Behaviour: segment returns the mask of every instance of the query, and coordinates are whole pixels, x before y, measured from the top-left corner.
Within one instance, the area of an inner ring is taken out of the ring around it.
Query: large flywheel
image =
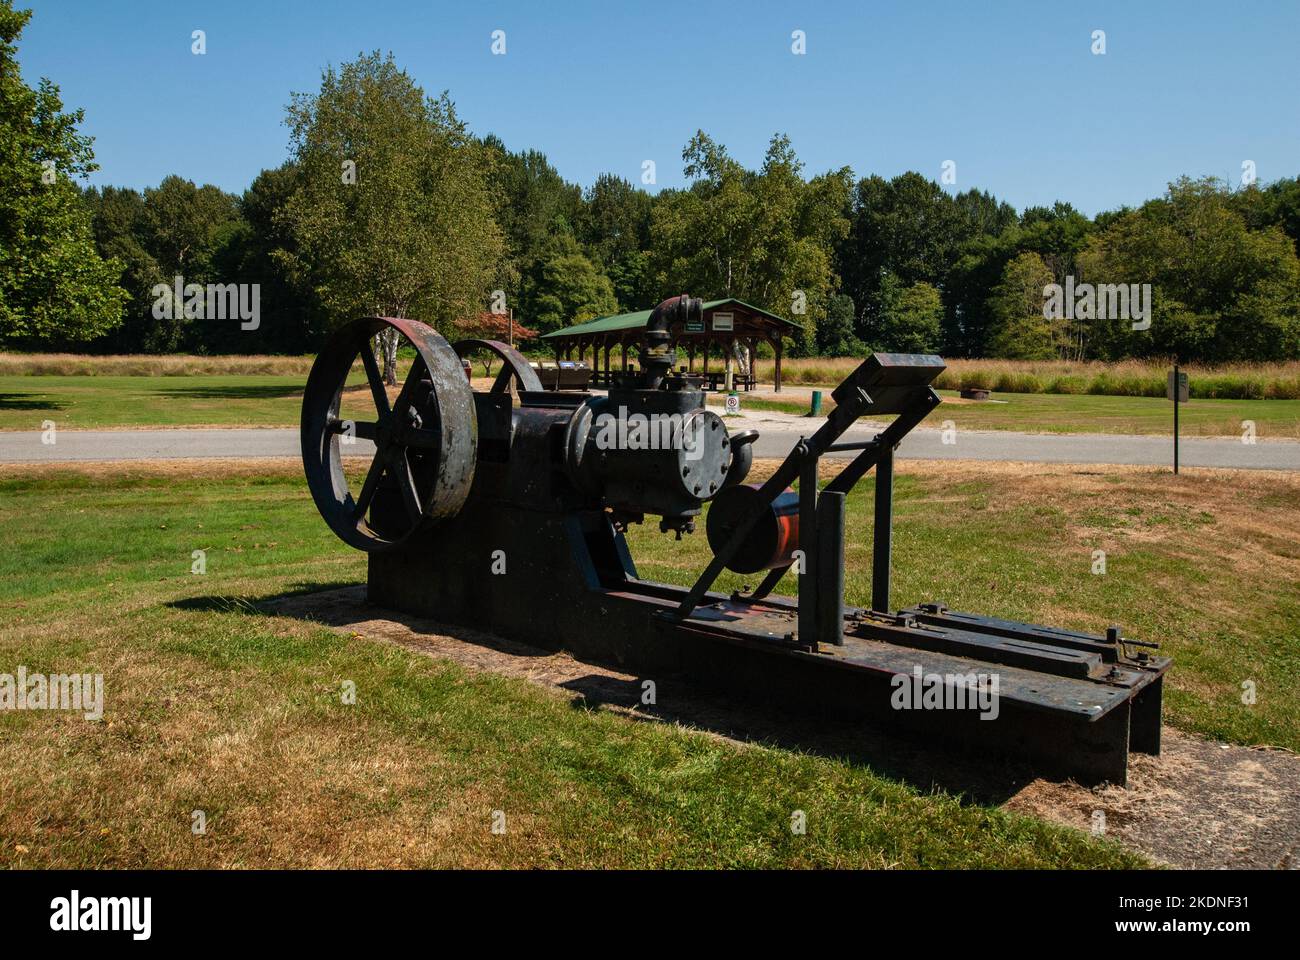
[[[463,361],[476,352],[492,353],[502,361],[502,365],[488,392],[494,394],[506,393],[513,387],[516,392],[541,392],[543,388],[540,378],[527,359],[512,346],[497,340],[469,338],[457,341],[450,346]]]
[[[353,547],[372,552],[397,547],[418,531],[458,512],[467,498],[473,481],[477,447],[477,425],[472,392],[459,357],[446,340],[425,324],[409,319],[371,317],[354,321],[339,329],[328,341],[313,366],[305,389],[301,425],[302,452],[309,488],[320,513],[335,534]],[[414,348],[415,357],[396,395],[385,385],[374,351],[374,337],[392,330]],[[343,458],[370,453],[369,467],[350,484]],[[359,358],[364,379],[350,376]]]

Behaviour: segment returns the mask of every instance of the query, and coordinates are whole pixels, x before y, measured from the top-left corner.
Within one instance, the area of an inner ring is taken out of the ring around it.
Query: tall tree
[[[1035,253],[1053,276],[1052,281],[1064,285],[1068,276],[1081,277],[1077,260],[1096,226],[1067,203],[1056,202],[1052,207],[1028,208],[1018,220],[1010,223],[999,234],[972,236],[958,248],[944,285],[945,313],[945,350],[961,355],[980,356],[989,354],[995,329],[1005,322],[1005,302],[1000,313],[994,309],[994,294],[1012,260],[1024,253]]]
[[[938,349],[942,337],[941,326],[943,306],[938,288],[924,281],[919,281],[893,295],[885,311],[879,347],[884,352],[919,353],[931,353]]]
[[[1005,214],[995,202],[984,203],[978,195],[966,195],[960,207],[937,183],[912,171],[889,180],[874,175],[860,180],[853,191],[848,235],[836,250],[846,293],[852,296],[860,311],[859,330],[868,343],[879,339],[884,329],[891,277],[905,288],[922,281],[943,289],[958,246],[987,221],[995,223]]]
[[[825,356],[836,356],[865,357],[869,350],[857,337],[855,330],[856,313],[852,299],[845,294],[836,294],[830,298],[824,323],[816,330],[818,351]]]
[[[990,305],[994,322],[990,346],[991,354],[1001,358],[1032,360],[1053,358],[1057,355],[1058,339],[1057,327],[1044,313],[1044,287],[1054,282],[1053,274],[1038,253],[1026,252],[1015,257],[1007,264],[1001,280],[993,290]]]
[[[237,197],[211,185],[199,186],[174,174],[142,193],[126,188],[105,187],[102,191],[87,190],[86,201],[93,214],[93,230],[100,253],[115,258],[122,266],[120,282],[130,296],[122,325],[104,344],[110,348],[154,352],[185,350],[205,351],[213,347],[248,349],[253,346],[236,324],[219,324],[186,316],[185,310],[155,311],[154,287],[161,284],[170,290],[179,276],[183,285],[216,282],[238,282],[237,259],[231,248],[239,244],[244,228]]]
[[[487,179],[488,160],[483,144],[469,135],[446,94],[428,99],[420,87],[388,57],[375,52],[324,72],[318,93],[295,95],[288,109],[291,147],[301,180],[282,211],[298,249],[280,254],[309,279],[334,324],[363,314],[414,316],[440,327],[482,311],[505,250]],[[383,353],[386,380],[395,381],[396,338],[387,339]]]
[[[569,234],[561,234],[548,243],[539,253],[523,281],[523,299],[529,306],[528,318],[530,323],[544,333],[599,317],[618,313],[618,305],[611,282],[583,253],[575,240]]]
[[[102,260],[95,248],[89,210],[76,183],[96,169],[90,138],[77,133],[84,111],[65,112],[58,87],[45,78],[32,90],[22,79],[17,60],[17,42],[32,13],[14,9],[12,0],[0,0],[0,341],[72,343],[85,341],[109,331],[120,322],[126,294],[116,282],[122,264]]]
[[[1150,328],[1137,331],[1124,317],[1096,323],[1094,338],[1102,356],[1159,355],[1213,361],[1290,359],[1300,354],[1300,265],[1293,242],[1277,224],[1253,229],[1225,184],[1212,178],[1196,180],[1183,178],[1171,184],[1166,195],[1115,221],[1108,230],[1094,239],[1080,260],[1089,283],[1151,285]]]
[[[652,265],[660,295],[687,290],[707,298],[734,296],[772,312],[804,322],[803,350],[814,348],[816,333],[837,280],[831,260],[831,245],[847,231],[848,170],[835,171],[806,183],[801,174],[802,168],[786,136],[776,135],[771,140],[761,169],[751,172],[731,158],[724,147],[698,131],[683,151],[686,176],[693,181],[687,190],[661,194],[655,203],[651,225]]]
[[[542,152],[531,149],[516,153],[508,151],[498,137],[489,134],[482,142],[492,160],[491,180],[497,218],[506,239],[510,255],[519,259],[530,259],[541,245],[557,233],[573,232],[582,209],[582,192],[579,186],[566,182]]]
[[[589,255],[609,276],[621,308],[627,311],[642,309],[653,299],[655,292],[650,285],[650,261],[648,253],[653,202],[651,196],[624,179],[611,174],[602,174],[586,193],[578,222],[578,238],[585,246]]]
[[[546,256],[550,241],[562,235],[572,236],[583,209],[582,188],[565,181],[541,151],[510,152],[498,137],[490,134],[481,141],[490,160],[489,174],[496,219],[502,230],[505,243],[505,256],[498,271],[497,288],[505,292],[507,306],[515,310],[516,316],[533,316],[538,308],[527,299],[524,276],[540,269],[539,258]]]
[[[308,279],[292,268],[298,248],[291,231],[279,213],[299,186],[299,172],[295,164],[287,161],[278,168],[263,170],[239,199],[238,206],[241,218],[237,227],[225,235],[223,243],[213,256],[217,272],[222,278],[258,285],[263,323],[253,332],[241,330],[236,326],[208,327],[208,344],[215,350],[304,353],[313,349],[329,326]]]
[[[162,279],[163,272],[149,249],[151,230],[143,194],[135,189],[107,186],[101,189],[89,188],[83,196],[92,216],[92,229],[98,251],[102,257],[121,266],[117,282],[128,294],[121,321],[98,345],[117,352],[156,352],[169,349],[171,334],[167,324],[153,318],[151,289]]]

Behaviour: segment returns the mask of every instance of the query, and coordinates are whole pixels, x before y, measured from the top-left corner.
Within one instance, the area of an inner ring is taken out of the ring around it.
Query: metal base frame
[[[1124,641],[950,612],[937,603],[893,614],[844,607],[834,619],[842,635],[838,644],[800,638],[798,602],[778,596],[752,598],[706,592],[685,618],[677,614],[689,590],[639,579],[623,538],[602,510],[544,514],[473,496],[462,513],[397,550],[369,555],[368,595],[372,603],[408,614],[471,627],[608,665],[663,683],[673,676],[765,704],[864,721],[900,735],[922,737],[1028,760],[1038,772],[1088,783],[1126,783],[1128,751],[1159,753],[1162,678],[1170,660],[1151,657],[1136,661],[1125,653]],[[895,709],[895,694],[919,669],[924,676],[998,676],[997,719],[984,719],[972,709]],[[827,613],[818,628],[825,640]]]

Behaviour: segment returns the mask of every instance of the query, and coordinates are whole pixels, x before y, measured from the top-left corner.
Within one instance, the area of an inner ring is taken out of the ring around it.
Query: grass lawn
[[[992,393],[992,402],[962,401],[955,391],[939,391],[945,403],[929,415],[924,425],[934,427],[949,419],[960,428],[976,430],[1005,430],[1035,433],[1084,433],[1172,435],[1172,406],[1167,400],[1143,397],[1056,394]],[[1300,400],[1240,400],[1194,399],[1183,405],[1180,415],[1180,433],[1184,436],[1212,436],[1241,437],[1245,420],[1254,420],[1258,439],[1300,439]],[[780,400],[741,395],[742,409],[779,411],[794,414],[806,414],[810,404],[802,392],[798,399]],[[823,414],[833,408],[829,386],[823,388]],[[722,406],[723,396],[709,398],[714,405]]]
[[[316,516],[295,468],[215,474],[209,466],[170,465],[127,472],[6,468],[0,478],[0,516],[8,535],[0,561],[0,671],[104,673],[106,709],[98,724],[66,712],[18,711],[0,713],[0,759],[7,777],[0,799],[0,865],[35,867],[426,866],[602,866],[1121,867],[1142,862],[1114,845],[1036,820],[917,790],[846,761],[735,743],[693,731],[581,708],[529,682],[476,673],[397,647],[250,610],[244,601],[363,578],[363,557],[336,543]],[[190,573],[195,549],[207,551],[207,574]],[[807,835],[789,830],[794,810],[807,813]],[[194,810],[205,811],[207,834],[190,832]],[[495,809],[506,813],[506,834],[490,832]],[[356,683],[357,704],[342,704],[342,684]]]
[[[1129,637],[1156,641],[1175,662],[1166,682],[1165,721],[1220,740],[1300,749],[1300,697],[1293,688],[1300,660],[1300,479],[1287,474],[1196,470],[1178,476],[1153,468],[1035,465],[1029,474],[1018,464],[906,462],[896,478],[892,607],[943,599],[952,609],[1096,632],[1118,623]],[[645,526],[629,535],[641,577],[690,584],[708,559],[707,545],[699,536],[674,543]],[[867,479],[849,497],[846,521],[846,601],[869,607],[873,480]],[[718,589],[736,589],[759,578],[723,573]],[[1240,702],[1243,681],[1254,680],[1258,702],[1249,706]],[[1105,574],[1092,573],[1097,550],[1105,552]],[[776,592],[795,593],[794,575],[788,575]]]
[[[53,420],[62,429],[129,427],[235,426],[296,426],[300,413],[303,375],[246,375],[212,374],[193,376],[0,376],[0,430],[39,430],[44,420]],[[950,418],[959,428],[1040,432],[1097,432],[1127,434],[1170,434],[1173,410],[1167,400],[1139,397],[1007,393],[993,395],[1000,403],[946,402],[925,421],[933,427]],[[1300,400],[1191,400],[1181,412],[1183,435],[1241,436],[1243,420],[1254,420],[1259,438],[1300,438]],[[743,408],[803,413],[808,409],[806,399],[774,400],[742,397]],[[944,390],[945,399],[957,396]]]
[[[955,393],[944,391],[945,403],[929,417],[929,421],[952,419],[958,427],[967,429],[1059,433],[1148,434],[1172,435],[1173,404],[1166,399],[1143,397],[1017,393],[992,393],[993,402],[951,402],[959,399]],[[1254,420],[1256,436],[1262,439],[1300,438],[1300,400],[1191,399],[1179,409],[1181,435],[1241,437],[1245,420]]]
[[[580,708],[528,682],[477,673],[398,647],[251,610],[247,601],[364,578],[364,558],[336,542],[313,511],[296,466],[175,464],[120,468],[0,468],[0,518],[8,539],[0,558],[0,671],[91,672],[105,675],[106,707],[103,722],[55,712],[1,712],[0,864],[27,866],[885,866],[1135,866],[1137,857],[1085,835],[887,779],[861,763],[734,743],[676,727]],[[1103,475],[1056,467],[1016,480],[984,465],[944,464],[940,470],[901,472],[898,487],[896,602],[940,596],[959,608],[1095,628],[1117,619],[1135,636],[1161,640],[1176,659],[1166,716],[1184,728],[1244,742],[1300,746],[1294,682],[1299,657],[1300,481],[1269,475],[1189,474],[1179,479],[1137,469]],[[703,554],[703,537],[686,538],[673,553],[670,539],[642,527],[632,537],[643,575],[682,582],[693,578]],[[866,595],[866,486],[850,503],[850,597]],[[1260,695],[1252,708],[1239,702],[1240,681],[1254,678]],[[1095,548],[1110,553],[1106,577],[1089,574]],[[809,816],[806,837],[788,829],[794,809]],[[206,550],[207,574],[191,574],[192,551]],[[357,704],[343,705],[339,692],[348,680],[356,684]],[[208,833],[191,833],[193,810],[206,812]],[[494,809],[507,815],[505,835],[489,830]]]
[[[178,427],[194,425],[286,426],[298,423],[305,375],[211,375],[189,376],[0,376],[0,430],[40,430],[43,420],[53,420],[62,429],[85,429],[111,427]]]

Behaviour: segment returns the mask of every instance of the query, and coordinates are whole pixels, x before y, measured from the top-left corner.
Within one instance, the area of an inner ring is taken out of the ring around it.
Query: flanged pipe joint
[[[652,311],[645,328],[641,361],[644,371],[644,388],[657,390],[670,375],[676,362],[671,326],[675,324],[680,329],[689,329],[693,320],[702,327],[703,301],[683,294],[662,300]]]

